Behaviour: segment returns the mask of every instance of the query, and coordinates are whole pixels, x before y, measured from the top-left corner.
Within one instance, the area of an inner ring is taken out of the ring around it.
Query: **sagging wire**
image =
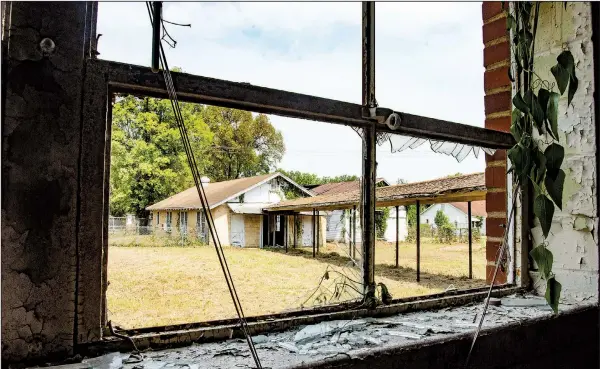
[[[250,334],[248,325],[229,268],[216,228],[203,185],[200,179],[201,178],[187,132],[174,85],[162,43],[159,43],[160,47],[160,60],[166,87],[181,137],[184,148],[193,179],[198,192],[203,210],[206,215],[208,226],[219,261],[222,270],[237,314],[240,321],[240,326],[248,344],[252,356],[257,368],[262,369],[262,366]],[[146,2],[148,12],[151,24],[153,23],[152,14],[152,3]]]
[[[516,202],[518,191],[521,185],[517,185],[514,189],[513,194],[513,201],[508,221],[508,226],[505,228],[502,245],[496,259],[496,264],[494,272],[488,292],[486,298],[479,323],[474,335],[472,343],[469,351],[467,357],[464,368],[468,369],[472,353],[476,342],[481,330],[483,323],[489,304],[493,287],[496,280],[498,271],[505,251],[508,247],[507,244],[509,231],[510,231],[513,218],[513,214],[516,207]]]

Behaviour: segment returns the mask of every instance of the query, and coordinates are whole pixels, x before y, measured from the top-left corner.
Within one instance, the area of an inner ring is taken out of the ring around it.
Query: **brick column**
[[[509,38],[506,29],[506,18],[500,2],[483,2],[482,7],[484,55],[484,67],[485,113],[486,117],[485,128],[509,132],[511,120],[511,83],[508,77],[508,71],[510,60]],[[486,223],[486,258],[487,262],[486,271],[486,282],[491,283],[495,267],[495,262],[502,239],[507,216],[506,178],[506,150],[496,152],[493,156],[486,155],[485,179],[487,188],[486,203],[487,218]],[[506,283],[507,279],[506,271],[499,270],[496,280],[496,284]]]

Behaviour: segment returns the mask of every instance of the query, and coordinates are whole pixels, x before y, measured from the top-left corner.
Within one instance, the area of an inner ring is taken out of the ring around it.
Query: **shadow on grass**
[[[486,286],[485,280],[476,278],[470,279],[466,276],[458,276],[430,273],[421,271],[419,285],[429,288],[436,289],[445,289],[452,285],[457,289],[465,289]],[[377,264],[375,270],[376,276],[388,278],[396,281],[409,282],[416,282],[416,269],[388,264]],[[303,257],[339,267],[346,267],[350,261],[348,257],[340,255],[336,252],[322,253],[317,254],[314,259],[312,255],[312,249],[297,249],[289,248],[286,255]],[[281,248],[264,248],[265,251],[280,253],[285,254],[285,250]]]

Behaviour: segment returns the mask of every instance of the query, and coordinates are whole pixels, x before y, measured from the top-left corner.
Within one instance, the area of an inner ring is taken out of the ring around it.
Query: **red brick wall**
[[[511,85],[508,76],[508,71],[510,56],[509,42],[506,27],[506,18],[500,2],[483,2],[482,7],[484,54],[484,77],[486,128],[508,132],[510,127],[511,95]],[[506,151],[498,151],[492,156],[486,155],[486,163],[485,178],[488,191],[486,198],[486,208],[487,212],[486,229],[487,234],[486,255],[487,264],[486,271],[486,281],[490,284],[495,267],[495,262],[502,239],[507,216],[506,179]],[[499,270],[496,280],[496,284],[506,283],[507,277],[505,272]]]

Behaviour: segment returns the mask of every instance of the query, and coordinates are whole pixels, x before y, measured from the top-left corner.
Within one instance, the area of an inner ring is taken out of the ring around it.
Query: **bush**
[[[433,227],[429,224],[421,224],[420,227],[421,231],[420,233],[421,239],[425,238],[429,238],[433,237]],[[413,225],[408,227],[408,231],[406,239],[407,242],[414,242],[416,239],[416,225]]]
[[[436,236],[436,240],[441,243],[450,243],[455,241],[456,235],[456,230],[455,226],[450,223],[447,223],[438,228],[438,231]]]

